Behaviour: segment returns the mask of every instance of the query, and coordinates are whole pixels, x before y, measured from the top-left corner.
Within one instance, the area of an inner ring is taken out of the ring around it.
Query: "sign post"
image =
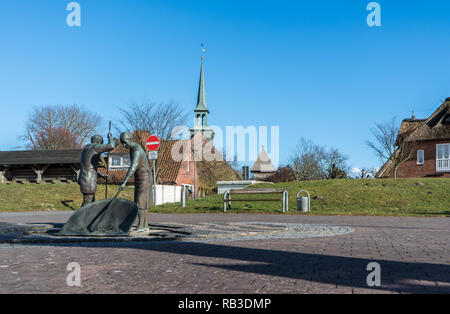
[[[149,150],[148,159],[153,161],[153,166],[153,199],[153,204],[156,204],[156,176],[155,163],[157,158],[158,160],[158,151],[160,144],[160,139],[156,135],[153,135],[149,136],[146,142],[146,146]]]
[[[109,171],[110,155],[110,151],[108,151],[107,156],[107,165],[106,163],[107,171],[107,176],[108,176],[106,180],[105,199],[108,199],[108,191],[109,175]],[[108,138],[111,132],[111,121],[109,121],[109,125]]]

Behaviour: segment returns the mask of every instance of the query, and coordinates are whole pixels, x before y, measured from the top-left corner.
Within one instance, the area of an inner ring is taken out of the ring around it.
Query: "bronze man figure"
[[[152,188],[151,171],[146,153],[141,146],[133,141],[133,135],[129,132],[125,132],[120,135],[120,140],[124,147],[130,149],[130,156],[131,164],[124,181],[120,188],[120,191],[124,189],[130,177],[134,175],[135,188],[134,195],[134,200],[139,209],[138,217],[139,221],[137,231],[141,232],[148,230],[148,208],[150,207],[152,199]]]
[[[109,177],[98,171],[98,166],[102,153],[109,151],[115,148],[115,143],[112,139],[111,133],[108,134],[108,144],[104,145],[102,136],[98,135],[91,136],[91,144],[86,145],[83,150],[81,155],[80,170],[78,179],[78,183],[80,186],[80,190],[83,195],[83,200],[82,207],[90,203],[95,201],[95,196],[97,185],[97,176],[99,176],[109,180]]]

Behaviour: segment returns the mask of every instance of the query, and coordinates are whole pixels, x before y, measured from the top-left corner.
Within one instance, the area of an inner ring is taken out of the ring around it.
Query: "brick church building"
[[[207,106],[204,76],[203,56],[202,59],[198,92],[197,104],[194,110],[194,125],[190,130],[190,138],[181,140],[171,140],[161,141],[161,145],[159,149],[159,155],[156,165],[157,184],[164,185],[172,185],[183,186],[197,196],[207,193],[212,193],[216,186],[216,181],[231,180],[238,180],[239,176],[230,166],[226,161],[222,160],[222,155],[216,151],[213,145],[214,137],[214,132],[208,125],[209,110]],[[120,144],[114,150],[110,152],[108,161],[109,173],[112,182],[118,184],[122,183],[125,177],[130,164],[129,151]],[[139,143],[147,151],[145,144],[146,139],[150,134],[143,132],[134,132],[135,141]],[[219,155],[215,156],[214,160],[206,160],[201,157],[193,158],[200,155],[195,151],[200,150],[214,153]],[[101,172],[106,172],[106,169],[102,169]],[[132,178],[129,183],[133,184]]]
[[[426,119],[415,119],[414,115],[411,119],[406,119],[402,121],[396,141],[397,147],[400,147],[400,142],[405,141],[412,144],[414,148],[413,156],[409,159],[400,165],[397,171],[397,177],[445,177],[450,178],[450,96],[433,114]],[[393,177],[393,164],[389,159],[378,172],[377,177]]]

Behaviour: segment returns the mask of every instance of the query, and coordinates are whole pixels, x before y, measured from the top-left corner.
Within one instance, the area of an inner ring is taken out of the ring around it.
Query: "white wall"
[[[244,181],[218,181],[217,184],[217,190],[218,194],[222,194],[226,191],[228,191],[231,189],[243,189],[253,184],[262,183],[269,183],[267,182],[258,181],[252,180],[248,180]]]
[[[156,205],[161,205],[167,203],[171,203],[180,202],[181,200],[181,186],[163,185],[156,185]]]

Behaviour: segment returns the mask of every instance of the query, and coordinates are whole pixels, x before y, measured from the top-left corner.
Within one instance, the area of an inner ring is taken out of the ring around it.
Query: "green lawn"
[[[318,195],[322,196],[325,200],[311,200],[312,215],[378,215],[401,216],[450,216],[450,179],[425,178],[427,179],[418,179],[340,180],[332,180],[282,183],[278,184],[261,184],[254,187],[278,187],[287,188],[289,195],[289,214],[300,214],[296,209],[296,195],[298,191],[303,190],[310,192],[312,197]],[[77,184],[11,184],[9,185],[0,185],[0,211],[20,211],[69,210],[73,207],[77,209],[83,200]],[[167,213],[223,213],[222,195],[213,195],[197,200],[189,200],[185,209],[178,204],[168,204],[152,208],[150,212]],[[234,202],[232,210],[228,213],[281,213],[281,201],[279,202]],[[133,200],[133,187],[128,187],[119,196]],[[105,194],[105,185],[98,185],[97,200],[103,199]],[[247,197],[256,198],[272,198],[274,195],[256,195],[244,196],[240,195],[239,198]],[[118,186],[109,186],[109,193],[110,198],[117,190]],[[425,186],[415,185],[421,181]]]
[[[73,183],[69,184],[65,183],[59,184],[11,184],[7,185],[3,184],[0,185],[0,212],[23,211],[38,211],[61,210],[70,210],[79,208],[82,202],[82,197],[78,183]],[[128,186],[120,195],[121,198],[133,199],[134,190]],[[105,198],[105,185],[98,185],[96,196],[98,201]],[[109,186],[108,191],[109,197],[113,197],[118,190],[118,186]]]
[[[425,179],[400,179],[354,180],[350,179],[340,180],[329,180],[302,182],[294,182],[274,184],[261,184],[253,187],[270,187],[287,188],[289,195],[289,214],[304,214],[297,211],[296,196],[300,190],[307,190],[312,196],[322,196],[324,200],[311,200],[312,215],[378,215],[401,216],[450,216],[450,179],[423,178]],[[214,195],[197,201],[188,201],[186,208],[182,208],[177,204],[167,204],[156,208],[155,212],[165,213],[180,213],[184,212],[199,213],[223,213],[223,195]],[[281,213],[281,201],[279,202],[236,202],[232,204],[232,209],[228,213]],[[272,195],[251,195],[247,196],[239,195],[239,198],[272,198]],[[419,182],[423,183],[424,187],[415,184]]]

